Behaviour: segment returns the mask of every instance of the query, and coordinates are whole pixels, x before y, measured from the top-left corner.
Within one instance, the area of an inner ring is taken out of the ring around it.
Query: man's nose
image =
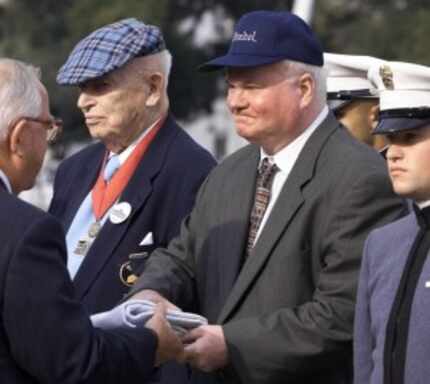
[[[93,99],[89,94],[85,92],[81,92],[78,98],[77,103],[78,108],[82,110],[84,112],[86,112],[91,109],[91,108],[94,104],[94,100]]]

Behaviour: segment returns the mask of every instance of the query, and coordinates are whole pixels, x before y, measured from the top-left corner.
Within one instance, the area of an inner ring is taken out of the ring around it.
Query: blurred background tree
[[[0,54],[34,63],[42,68],[44,81],[50,91],[52,112],[65,120],[66,126],[63,144],[88,138],[81,115],[76,106],[76,89],[56,86],[55,79],[57,70],[64,62],[73,47],[81,38],[97,28],[122,18],[135,17],[152,24],[159,25],[163,30],[167,44],[174,57],[174,63],[169,89],[172,111],[181,121],[191,121],[200,115],[211,112],[215,98],[223,92],[222,74],[212,75],[198,74],[195,69],[198,65],[226,50],[234,22],[243,13],[257,9],[291,9],[293,1],[261,0],[216,1],[212,0],[60,0],[0,0]],[[410,61],[430,65],[430,51],[427,47],[427,38],[430,34],[430,11],[427,1],[421,0],[316,0],[313,25],[327,51],[356,54],[367,54],[391,60]]]

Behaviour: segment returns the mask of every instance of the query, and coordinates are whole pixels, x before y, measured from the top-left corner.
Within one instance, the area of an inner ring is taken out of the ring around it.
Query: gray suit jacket
[[[371,229],[398,216],[404,205],[392,192],[383,159],[377,153],[354,140],[331,114],[308,140],[286,182],[270,216],[249,258],[242,266],[260,149],[252,144],[240,150],[214,169],[201,189],[191,215],[183,222],[180,236],[173,240],[167,249],[157,249],[149,259],[145,272],[135,286],[134,291],[146,288],[155,289],[183,308],[200,312],[213,323],[222,324],[229,350],[230,365],[221,374],[211,375],[224,383],[345,383],[351,378],[351,340],[357,278],[364,239]]]

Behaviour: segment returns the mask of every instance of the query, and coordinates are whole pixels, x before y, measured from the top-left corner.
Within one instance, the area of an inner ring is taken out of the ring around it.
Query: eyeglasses
[[[50,144],[54,143],[58,138],[61,134],[63,129],[63,122],[62,120],[58,118],[44,119],[29,117],[24,116],[20,118],[22,119],[44,125],[47,132],[47,142]]]

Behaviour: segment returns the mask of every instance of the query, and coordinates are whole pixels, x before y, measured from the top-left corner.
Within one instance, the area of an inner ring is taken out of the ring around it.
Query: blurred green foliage
[[[244,13],[257,9],[290,9],[294,1],[262,0],[213,1],[209,0],[39,0],[9,0],[8,4],[0,7],[0,54],[30,62],[42,68],[44,81],[50,93],[53,113],[62,117],[66,123],[66,141],[88,138],[81,115],[76,106],[77,90],[56,86],[55,79],[57,70],[63,64],[74,45],[83,37],[97,28],[122,18],[135,17],[147,23],[159,25],[163,30],[167,44],[174,57],[174,62],[169,89],[173,113],[179,118],[185,120],[210,110],[212,101],[220,91],[220,75],[203,75],[196,72],[196,66],[225,51],[228,44],[228,33],[223,39],[196,46],[193,35],[200,20],[211,11],[215,16],[215,30],[222,33],[226,20],[235,20]],[[327,51],[356,54],[366,54],[388,59],[430,64],[430,51],[427,47],[427,38],[430,34],[430,9],[426,0],[316,0],[313,26]],[[191,21],[192,28],[181,28],[186,20]]]

